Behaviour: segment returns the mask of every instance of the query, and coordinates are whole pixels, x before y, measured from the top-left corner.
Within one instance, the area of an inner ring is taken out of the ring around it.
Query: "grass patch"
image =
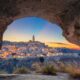
[[[45,75],[56,75],[57,71],[55,67],[53,66],[55,65],[49,64],[43,64],[39,63],[35,63],[32,65],[32,69],[37,73]]]
[[[56,75],[57,71],[54,67],[53,65],[47,65],[43,67],[41,71],[42,74],[47,75]]]
[[[69,71],[70,76],[73,78],[80,78],[80,68],[71,68],[73,69]]]
[[[8,74],[6,71],[2,70],[0,70],[0,74]]]
[[[22,68],[17,68],[12,72],[15,74],[28,74],[29,73],[29,69],[25,67],[20,67]]]
[[[69,64],[67,65],[61,65],[60,70],[58,71],[62,72],[67,73],[73,78],[80,78],[80,68],[75,66],[74,64],[74,66]]]

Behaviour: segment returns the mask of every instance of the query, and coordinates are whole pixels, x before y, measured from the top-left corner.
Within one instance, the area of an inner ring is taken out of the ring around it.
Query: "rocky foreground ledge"
[[[40,75],[34,75],[30,74],[26,75],[18,75],[12,74],[14,75],[6,74],[8,75],[3,74],[1,75],[0,76],[0,80],[70,80],[68,76],[66,74],[62,75],[54,76]]]

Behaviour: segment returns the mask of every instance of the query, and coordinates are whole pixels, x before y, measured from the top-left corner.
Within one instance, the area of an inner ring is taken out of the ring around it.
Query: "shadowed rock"
[[[49,21],[53,23],[55,23],[59,25],[60,25],[63,30],[63,35],[67,40],[80,46],[80,0],[0,0],[0,45],[1,47],[2,37],[4,32],[7,28],[8,25],[12,23],[12,21],[25,17],[35,16],[36,17],[40,17]]]

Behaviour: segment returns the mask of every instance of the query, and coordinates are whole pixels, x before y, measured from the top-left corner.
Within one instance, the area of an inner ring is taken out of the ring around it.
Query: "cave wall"
[[[0,0],[0,46],[0,48],[2,44],[1,43],[2,43],[3,35],[5,31],[6,30],[8,25],[12,23],[14,20],[19,19],[25,17],[30,17],[30,16],[32,17],[33,16],[42,18],[47,20],[53,23],[55,23],[59,25],[60,25],[63,30],[63,36],[69,41],[80,46],[80,0]]]

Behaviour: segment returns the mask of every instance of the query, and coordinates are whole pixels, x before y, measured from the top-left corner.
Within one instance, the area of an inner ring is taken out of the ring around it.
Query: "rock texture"
[[[0,47],[2,42],[2,37],[4,32],[7,28],[7,26],[13,22],[15,20],[20,18],[34,16],[42,18],[47,20],[53,23],[55,23],[59,25],[60,25],[63,30],[63,34],[67,40],[80,46],[80,0],[0,0]]]
[[[20,76],[19,76],[15,78],[11,79],[12,80],[69,80],[67,76],[67,78],[63,76],[51,76],[39,75],[22,75]]]
[[[44,75],[39,75],[27,74],[28,75],[24,74],[26,75],[21,75],[15,76],[17,75],[11,75],[7,76],[5,75],[1,78],[0,79],[3,80],[70,80],[68,75],[63,74],[65,75],[54,76]]]

